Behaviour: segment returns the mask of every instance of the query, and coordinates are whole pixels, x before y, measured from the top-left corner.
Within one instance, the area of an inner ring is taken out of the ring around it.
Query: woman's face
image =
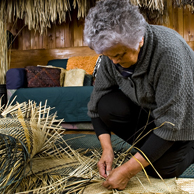
[[[118,44],[108,49],[101,54],[108,56],[115,64],[120,64],[123,68],[127,68],[133,65],[137,62],[138,58],[138,53],[139,55],[140,48],[143,44],[143,39],[141,43],[140,41],[140,46],[139,45],[138,50],[135,50],[125,46],[126,45],[120,44]]]

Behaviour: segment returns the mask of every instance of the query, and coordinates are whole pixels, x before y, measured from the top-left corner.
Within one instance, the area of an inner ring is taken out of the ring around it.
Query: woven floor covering
[[[141,172],[137,175],[131,179],[126,189],[122,193],[122,194],[129,193],[185,193],[194,194],[194,164],[192,164],[180,177],[176,178],[169,179],[165,179],[163,183],[163,181],[159,179],[155,179],[150,177],[151,183],[151,185],[148,181],[145,175]],[[71,147],[76,150],[80,148],[80,147],[85,149],[92,148],[100,148],[100,143],[97,138],[96,135],[86,134],[67,134],[63,136],[65,137],[64,138]],[[101,183],[96,183],[94,186],[94,184],[90,187],[91,186],[86,187],[85,192],[83,193],[94,194],[92,193],[98,194],[96,193],[108,194],[109,192],[101,186]],[[121,143],[122,139],[118,138],[116,135],[112,135],[111,139],[112,139],[114,150],[118,151],[124,147],[127,146],[125,142]],[[110,190],[110,194],[112,193]]]
[[[0,193],[3,194],[89,194],[116,194],[139,193],[170,193],[174,194],[193,193],[194,189],[193,179],[188,179],[193,176],[193,166],[189,167],[180,178],[162,179],[158,179],[147,176],[147,173],[142,171],[131,179],[125,189],[121,191],[113,189],[108,190],[102,186],[104,178],[100,176],[97,168],[97,164],[102,154],[100,143],[95,135],[75,134],[67,134],[65,130],[61,125],[63,120],[58,120],[56,114],[50,114],[51,107],[41,103],[38,105],[32,101],[11,105],[4,108],[0,107]],[[126,162],[135,154],[136,150],[116,136],[112,135],[112,142],[115,157],[113,163],[113,168],[116,168]]]

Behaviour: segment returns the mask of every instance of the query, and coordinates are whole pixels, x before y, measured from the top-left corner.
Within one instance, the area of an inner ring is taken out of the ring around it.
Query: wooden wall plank
[[[74,21],[74,46],[83,46],[83,36],[84,24],[84,20],[75,20],[74,18],[75,23]]]
[[[34,30],[29,31],[32,33],[30,33],[31,37],[30,39],[31,41],[31,48],[29,49],[37,49],[37,44],[38,34],[35,33]]]
[[[173,12],[173,17],[172,15],[173,19],[172,23],[173,25],[173,29],[177,31],[179,30],[179,26],[178,15],[178,8],[176,8],[178,7],[174,8],[172,14]]]
[[[194,14],[190,14],[190,41],[194,41]]]
[[[178,19],[177,17],[178,25],[177,32],[179,32],[179,33],[183,38],[184,36],[184,19],[183,14],[184,16],[183,8],[177,8],[178,10]]]
[[[174,7],[173,10],[173,29],[178,32],[179,32],[179,33],[183,38],[184,34],[184,24],[183,15],[184,11],[183,13],[183,8],[178,7]]]
[[[31,49],[31,31],[29,31],[27,25],[23,30],[23,50],[27,50]]]
[[[69,21],[69,35],[70,47],[74,47],[74,28],[75,24],[74,26],[75,20],[74,18],[76,17],[72,17],[71,21]]]
[[[61,25],[57,24],[59,25],[56,25],[56,39],[55,37],[56,41],[55,48],[63,48],[65,43],[64,44],[64,39],[65,31],[64,26],[60,24]]]
[[[47,29],[46,32],[44,32],[42,36],[43,36],[43,45],[42,49],[47,49],[48,46],[47,41]],[[41,48],[40,47],[40,49],[41,49]]]
[[[173,7],[172,0],[167,0],[167,11],[169,19],[169,21],[166,26],[173,29]]]
[[[43,42],[44,38],[43,40],[43,35],[40,35],[39,33],[38,46],[37,48],[39,49],[43,48]]]
[[[191,14],[187,8],[184,8],[184,15],[183,13],[184,21],[184,36],[183,36],[186,41],[190,41],[190,32],[191,34],[190,27],[190,21],[191,23],[190,18],[190,14]]]
[[[48,28],[47,33],[47,42],[46,46],[48,46],[45,48],[50,49],[55,48],[55,37],[56,29],[55,31],[56,26],[57,25],[53,24],[52,23],[51,28]]]
[[[23,44],[23,38],[24,30],[25,26],[24,28],[24,24],[23,20],[18,20],[16,28],[17,28],[16,31],[18,35],[16,39],[17,39],[17,44],[18,42],[17,49],[22,50],[24,49]]]
[[[70,30],[70,26],[69,22],[65,23],[66,22],[62,23],[62,27],[64,28],[64,47],[71,47],[71,43]]]

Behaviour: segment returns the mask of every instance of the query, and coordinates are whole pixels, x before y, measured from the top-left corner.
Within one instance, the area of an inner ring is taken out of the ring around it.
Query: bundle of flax
[[[67,145],[62,136],[64,132],[60,125],[62,120],[56,120],[56,114],[52,115],[49,115],[50,107],[40,105],[38,106],[30,100],[28,103],[24,103],[13,105],[6,106],[5,108],[0,107],[0,171],[0,193],[15,193],[31,191],[34,193],[57,193],[70,190],[78,184],[80,184],[80,180],[77,182],[76,174],[81,174],[83,180],[88,179],[88,173],[92,174],[92,170],[91,166],[96,166],[96,161],[90,158],[86,158],[85,156],[81,156],[79,152],[73,150]],[[87,168],[84,168],[84,164],[87,164]]]
[[[30,100],[28,103],[24,103],[12,105],[12,103],[8,106],[4,107],[0,107],[0,173],[0,192],[8,194],[17,193],[39,193],[43,194],[52,193],[66,193],[68,194],[73,193],[82,194],[102,193],[106,194],[127,193],[185,193],[178,189],[175,183],[175,179],[164,180],[149,178],[141,172],[131,179],[131,180],[124,191],[113,190],[109,191],[102,186],[104,179],[100,176],[96,165],[101,155],[101,148],[91,148],[86,150],[80,149],[75,150],[70,147],[65,139],[64,131],[61,127],[62,120],[56,120],[56,114],[52,115],[49,114],[51,108],[46,105],[42,106],[41,104],[38,106]],[[119,148],[119,154],[115,153],[115,156],[113,168],[121,165],[128,160],[130,155],[133,157],[131,153],[132,146],[126,149],[122,141],[114,145]],[[122,144],[121,148],[117,145]]]

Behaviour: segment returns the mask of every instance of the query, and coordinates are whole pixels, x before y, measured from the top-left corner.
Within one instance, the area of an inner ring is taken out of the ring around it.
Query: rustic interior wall
[[[60,25],[56,23],[57,24],[52,24],[51,28],[48,28],[47,33],[43,35],[39,35],[41,33],[28,30],[27,26],[24,26],[24,20],[19,20],[15,23],[12,29],[13,24],[10,24],[10,29],[13,34],[18,36],[13,42],[12,49],[22,50],[43,49],[53,49],[70,47],[85,46],[84,44],[83,37],[84,19],[77,20],[77,14],[76,10],[72,10],[72,20],[70,21],[67,17],[67,22]],[[167,8],[167,12],[163,18],[163,25],[171,28],[175,30],[182,35],[185,39],[194,51],[194,14],[191,13],[188,8],[175,8],[172,0],[168,0],[166,3]],[[161,24],[161,22],[159,21],[155,23]],[[165,16],[168,15],[168,17]]]
[[[186,40],[193,50],[194,50],[194,14],[187,8],[189,7],[182,8],[178,8],[173,6],[172,0],[168,0],[170,1],[167,1],[168,14],[169,18],[169,22],[166,26],[171,28],[175,30],[180,34],[181,34],[184,39]]]

